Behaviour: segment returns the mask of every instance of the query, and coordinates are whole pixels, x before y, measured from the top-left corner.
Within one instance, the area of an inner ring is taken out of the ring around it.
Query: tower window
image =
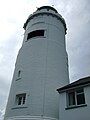
[[[29,33],[28,32],[27,40],[31,38],[40,36],[44,36],[44,30],[35,30],[37,31],[33,31]]]
[[[24,94],[17,94],[16,97],[16,105],[24,105],[25,103],[26,97],[26,93],[22,93]]]
[[[19,69],[18,74],[19,79],[21,76],[21,71]]]
[[[80,105],[85,104],[85,99],[84,92],[83,88],[80,88],[72,91],[70,91],[67,93],[68,101],[68,107],[71,106],[76,106]]]

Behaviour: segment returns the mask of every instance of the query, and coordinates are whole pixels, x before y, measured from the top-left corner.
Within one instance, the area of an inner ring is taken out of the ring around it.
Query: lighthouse
[[[65,42],[66,26],[65,20],[63,18],[57,11],[57,10],[50,6],[43,6],[39,8],[34,12],[34,13],[29,16],[24,24],[24,28],[25,30],[23,42],[22,46],[19,51],[17,58],[13,77],[10,91],[8,100],[4,119],[7,120],[38,120],[42,119],[47,120],[58,120],[59,114],[59,96],[56,90],[58,87],[66,85],[69,83],[68,64],[68,57],[67,55]]]

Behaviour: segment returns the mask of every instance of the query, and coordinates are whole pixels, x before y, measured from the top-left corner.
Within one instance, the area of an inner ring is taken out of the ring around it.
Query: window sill
[[[28,42],[30,40],[40,38],[47,38],[44,36],[36,36],[38,37],[34,37],[30,38],[24,42]]]
[[[17,78],[16,81],[20,80],[22,78]]]
[[[80,107],[86,107],[88,105],[86,104],[80,104],[82,105],[71,106],[67,106],[69,107],[65,108],[65,110],[72,109]]]
[[[23,106],[17,106],[10,109],[20,109],[27,108],[29,107]]]

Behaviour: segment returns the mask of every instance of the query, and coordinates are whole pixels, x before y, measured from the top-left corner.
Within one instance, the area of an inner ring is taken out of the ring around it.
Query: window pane
[[[25,104],[25,102],[26,96],[23,96],[23,104]]]
[[[85,104],[85,100],[84,93],[82,94],[77,95],[77,105],[84,104]]]
[[[75,105],[75,92],[71,92],[67,94],[69,95],[68,96],[69,106],[74,105]]]
[[[18,97],[18,105],[21,105],[22,99],[22,97]]]
[[[77,93],[81,93],[84,92],[83,89],[84,88],[80,88],[76,90]]]
[[[22,76],[21,75],[21,71],[19,69],[18,73],[18,77]]]

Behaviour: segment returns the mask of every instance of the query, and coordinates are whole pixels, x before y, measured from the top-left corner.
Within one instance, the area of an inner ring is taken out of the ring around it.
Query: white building
[[[60,95],[59,98],[59,120],[90,120],[90,77],[85,77],[87,78],[83,78],[70,84],[65,86],[58,89],[57,89]]]
[[[24,26],[25,31],[23,43],[21,48],[18,54],[15,66],[15,69],[12,82],[9,96],[5,114],[5,120],[35,120],[39,119],[55,120],[59,119],[59,98],[58,100],[59,95],[56,90],[59,87],[69,84],[68,65],[68,59],[67,55],[65,42],[66,26],[65,22],[61,15],[57,12],[57,10],[52,7],[48,6],[44,6],[39,8],[33,14],[29,16]]]
[[[13,77],[9,96],[5,114],[4,120],[54,120],[90,120],[90,114],[89,116],[90,110],[90,77],[84,78],[70,84],[69,85],[68,63],[68,58],[66,50],[65,39],[66,30],[67,30],[65,22],[61,15],[57,12],[57,10],[52,7],[48,6],[44,6],[39,8],[33,14],[29,16],[24,26],[25,31],[23,43],[21,48],[18,54],[15,66],[15,69]],[[57,93],[56,89],[59,88]]]

